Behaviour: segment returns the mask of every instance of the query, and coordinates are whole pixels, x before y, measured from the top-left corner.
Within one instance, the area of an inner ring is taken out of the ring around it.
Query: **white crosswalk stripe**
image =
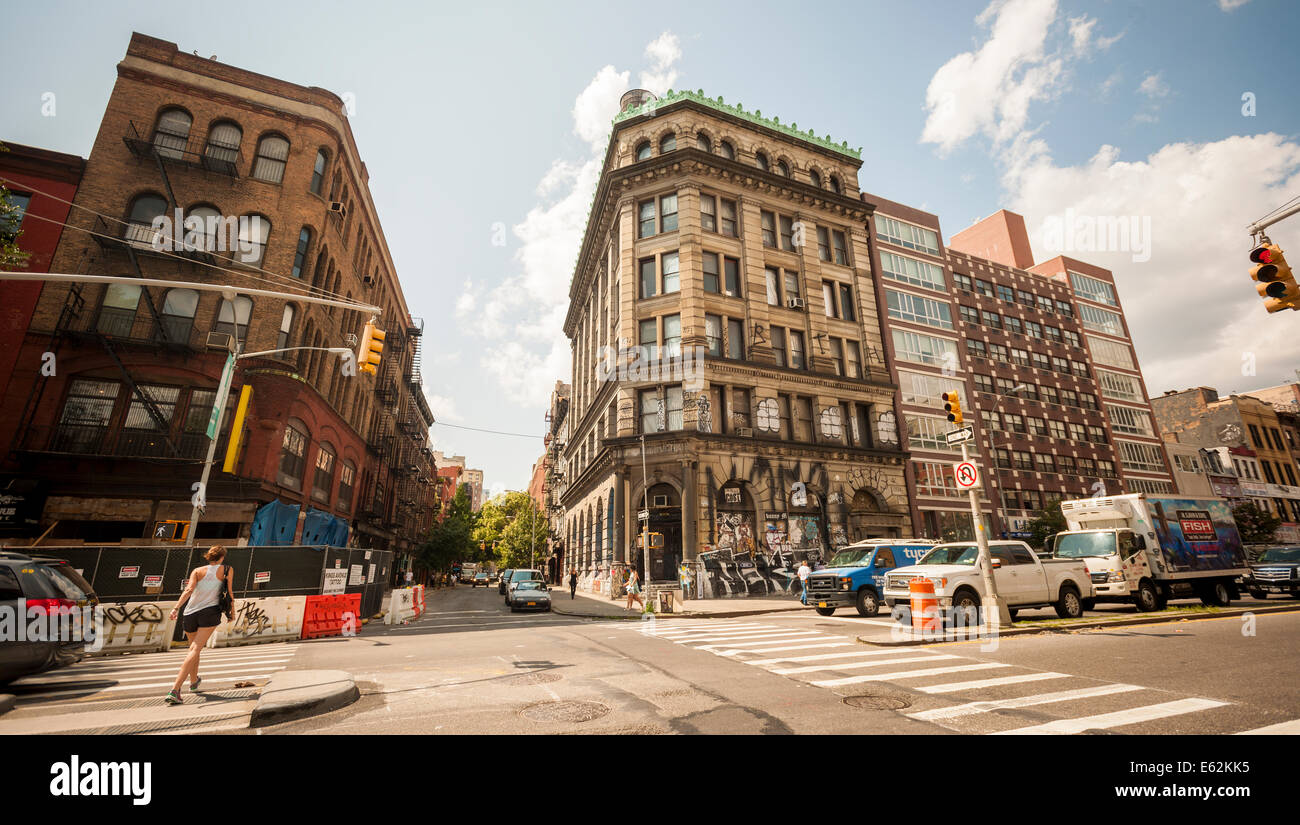
[[[726,625],[705,620],[686,626],[665,621],[647,635],[754,666],[776,675],[852,696],[854,686],[896,682],[901,690],[914,692],[921,707],[904,716],[966,734],[1074,734],[1096,729],[1118,728],[1225,707],[1230,702],[1194,697],[1182,697],[1137,685],[1106,682],[1062,672],[1033,670],[1022,666],[976,659],[947,648],[939,650],[923,647],[874,647],[861,644],[851,637],[770,624],[739,622]],[[1262,727],[1245,733],[1274,734],[1300,734],[1300,719]],[[934,708],[934,702],[947,702],[950,695],[960,697],[956,703]],[[1040,721],[1043,717],[1059,717],[1049,722],[1027,725],[1026,720]],[[1037,711],[1016,715],[1020,709],[1044,708]],[[1056,689],[1043,689],[1054,681]]]

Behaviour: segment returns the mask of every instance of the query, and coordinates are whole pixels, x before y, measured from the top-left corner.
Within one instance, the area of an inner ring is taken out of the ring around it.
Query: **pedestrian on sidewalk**
[[[228,620],[233,621],[233,570],[224,563],[226,548],[214,545],[205,554],[208,565],[196,568],[191,572],[186,589],[171,612],[171,620],[177,620],[180,609],[184,606],[183,627],[190,645],[173,687],[164,700],[169,705],[181,704],[180,690],[187,676],[191,678],[190,689],[196,692],[201,681],[198,670],[201,652],[220,622],[223,612]]]
[[[636,570],[632,570],[625,588],[627,595],[627,600],[626,609],[631,610],[634,599],[644,610],[645,605],[640,594],[641,590],[639,582],[639,577]]]
[[[575,568],[571,568],[568,582],[571,593],[571,600],[576,599],[576,590],[578,583],[578,576]]]
[[[807,605],[807,585],[809,576],[812,572],[807,559],[805,558],[798,569],[797,574],[800,582],[801,590],[801,600],[802,604]]]

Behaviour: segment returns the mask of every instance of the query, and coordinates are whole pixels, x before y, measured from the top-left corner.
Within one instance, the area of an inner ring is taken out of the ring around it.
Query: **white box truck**
[[[1206,605],[1225,606],[1239,596],[1237,581],[1250,571],[1241,540],[1227,500],[1148,495],[1139,493],[1061,502],[1061,509],[1069,529],[1049,538],[1047,548],[1055,557],[1084,560],[1092,580],[1096,602],[1134,602],[1140,611],[1163,610],[1171,597],[1196,596]]]

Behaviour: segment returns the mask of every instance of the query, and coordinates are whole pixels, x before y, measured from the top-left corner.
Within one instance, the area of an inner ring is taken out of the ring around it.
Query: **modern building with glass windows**
[[[1022,217],[1003,210],[953,237],[944,247],[938,217],[871,194],[862,197],[876,206],[871,226],[871,250],[877,261],[879,301],[887,310],[880,316],[892,379],[899,385],[898,410],[909,453],[907,480],[916,535],[947,539],[973,538],[967,494],[956,486],[952,464],[960,458],[960,446],[946,444],[945,433],[954,427],[946,420],[941,393],[958,391],[967,423],[974,427],[975,440],[967,445],[985,471],[982,486],[983,510],[995,535],[1023,533],[1026,522],[1051,500],[1123,492],[1173,493],[1174,487],[1110,272],[1080,261],[1060,256],[1035,266]]]
[[[175,44],[135,33],[128,47],[50,270],[62,273],[106,274],[184,282],[171,288],[136,283],[43,285],[15,370],[27,376],[21,392],[6,392],[2,415],[20,423],[5,456],[5,468],[20,478],[38,479],[44,493],[38,530],[52,529],[47,541],[149,542],[159,521],[188,520],[208,445],[216,390],[231,347],[248,353],[297,347],[351,347],[369,316],[357,311],[240,291],[258,289],[353,298],[384,309],[378,325],[388,333],[378,375],[343,371],[340,357],[316,349],[292,350],[238,362],[197,538],[235,542],[248,538],[257,508],[275,499],[345,520],[356,546],[411,550],[436,509],[436,476],[427,442],[432,417],[419,384],[420,323],[409,314],[368,188],[366,175],[339,97],[177,51]],[[241,390],[253,388],[239,453],[226,473],[221,464]],[[229,284],[229,295],[184,285]],[[58,369],[41,373],[46,353],[53,354]],[[178,232],[164,239],[167,220]]]
[[[689,580],[693,596],[718,597],[788,593],[800,558],[821,558],[854,539],[908,535],[911,531],[899,434],[877,316],[877,296],[866,228],[873,208],[858,197],[859,152],[697,93],[674,93],[660,100],[640,90],[626,95],[613,130],[571,286],[565,332],[572,343],[573,361],[567,442],[562,445],[565,564],[578,568],[585,588],[617,596],[629,568],[645,582],[667,588]],[[641,524],[663,538],[663,548],[638,546]],[[905,311],[922,315],[935,310],[929,304],[911,302]]]

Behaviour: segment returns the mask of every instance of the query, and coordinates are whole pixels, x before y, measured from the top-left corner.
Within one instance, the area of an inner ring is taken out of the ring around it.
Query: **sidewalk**
[[[657,618],[662,619],[698,617],[719,618],[747,616],[779,611],[800,611],[813,609],[800,604],[797,598],[766,599],[746,598],[731,599],[693,599],[678,605],[678,611],[671,614],[657,614]],[[570,599],[568,588],[554,587],[551,592],[552,598],[552,611],[557,614],[597,618],[614,618],[639,619],[643,613],[639,606],[630,611],[624,608],[626,597],[615,600],[600,595],[578,591],[575,599]]]

